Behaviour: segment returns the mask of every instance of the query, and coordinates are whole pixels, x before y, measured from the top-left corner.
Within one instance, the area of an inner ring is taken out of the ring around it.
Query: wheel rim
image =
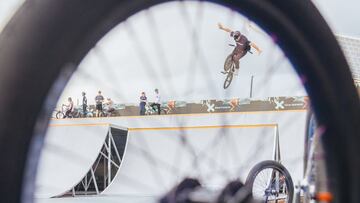
[[[230,85],[232,81],[233,77],[233,73],[231,72],[230,71],[227,75],[227,76],[224,82],[224,89],[228,88]]]
[[[266,200],[270,201],[274,200],[285,199],[288,201],[289,197],[287,192],[289,191],[285,174],[283,174],[282,171],[277,170],[279,169],[272,168],[267,168],[262,170],[258,173],[254,179],[253,185],[252,192],[254,198],[260,200]]]

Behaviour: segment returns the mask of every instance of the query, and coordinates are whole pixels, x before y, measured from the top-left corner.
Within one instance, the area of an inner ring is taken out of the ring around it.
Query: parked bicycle
[[[103,104],[103,107],[101,112],[99,112],[99,117],[109,117],[116,116],[115,108],[112,108],[105,104]]]
[[[55,115],[56,118],[59,119],[65,118],[66,113],[67,109],[66,106],[62,105],[61,110],[58,110],[56,114]],[[68,116],[68,118],[72,118],[73,117],[71,112]]]
[[[279,162],[271,160],[266,160],[268,161],[263,161],[255,165],[251,170],[246,180],[246,184],[252,189],[251,191],[253,198],[262,202],[268,203],[269,202],[277,202],[292,203],[294,191],[293,181],[287,169]]]
[[[286,168],[281,164],[280,141],[279,136],[277,128],[274,140],[275,139],[273,151],[273,160],[266,160],[259,163],[254,166],[250,171],[248,175],[245,183],[251,190],[251,194],[255,200],[266,203],[271,202],[275,202],[292,203],[293,199],[294,191],[294,187],[292,179],[290,174]]]
[[[151,103],[147,103],[145,106],[145,115],[157,115],[158,113],[158,111],[157,106],[152,106]],[[160,108],[160,114],[167,114],[168,112],[168,108],[167,108],[163,105],[161,105]]]
[[[71,111],[68,117],[69,118],[80,118],[93,117],[93,113],[90,111],[83,112],[83,109],[80,107],[74,107],[73,111]],[[59,119],[65,118],[65,115],[67,110],[65,106],[62,106],[61,110],[54,110],[54,116],[52,117]]]

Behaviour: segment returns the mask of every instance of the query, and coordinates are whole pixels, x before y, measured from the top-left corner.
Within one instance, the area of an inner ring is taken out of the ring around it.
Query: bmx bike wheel
[[[224,82],[223,88],[226,89],[229,87],[232,81],[233,77],[233,72],[231,71],[229,72],[228,72]]]
[[[253,198],[257,200],[268,202],[276,202],[276,200],[284,200],[288,203],[292,203],[294,192],[294,188],[292,179],[287,169],[281,164],[275,161],[267,160],[259,163],[254,166],[249,173],[245,184],[251,188]]]

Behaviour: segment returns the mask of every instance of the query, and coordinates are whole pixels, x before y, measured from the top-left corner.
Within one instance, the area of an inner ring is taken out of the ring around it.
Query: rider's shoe
[[[227,74],[227,72],[225,71],[221,71],[222,74]]]
[[[239,72],[239,69],[235,68],[235,71],[234,69],[233,74],[237,76]]]

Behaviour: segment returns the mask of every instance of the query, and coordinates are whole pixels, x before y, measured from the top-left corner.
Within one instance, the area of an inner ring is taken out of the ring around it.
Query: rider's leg
[[[238,62],[235,62],[235,66],[234,75],[238,75],[239,71],[240,61],[236,61]]]
[[[235,55],[234,53],[233,59],[234,65],[232,70],[231,71],[235,72],[236,69],[239,69],[239,61],[241,57],[241,54],[240,53],[236,53]]]
[[[239,70],[240,60],[239,62],[240,58],[238,56],[236,57],[234,57],[234,66],[233,66],[231,71],[236,75],[238,74]]]
[[[238,72],[239,70],[240,61],[239,60],[235,61],[234,73],[235,71],[237,75]]]
[[[247,52],[243,51],[241,53],[237,54],[235,54],[233,59],[235,64],[234,74],[237,75],[238,75],[239,70],[240,66],[240,59],[245,56]]]

